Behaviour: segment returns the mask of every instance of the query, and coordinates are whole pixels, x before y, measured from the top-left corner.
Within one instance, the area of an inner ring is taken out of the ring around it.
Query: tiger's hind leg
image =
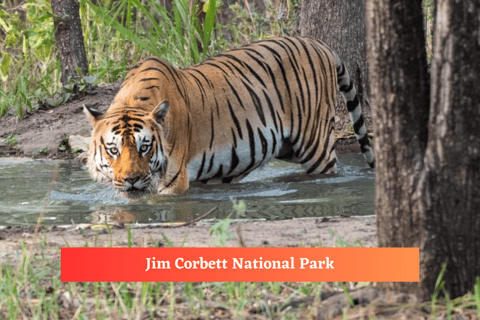
[[[300,139],[303,143],[292,144],[292,143],[289,139],[285,139],[282,142],[282,146],[276,158],[287,162],[302,164],[308,174],[330,174],[336,172],[337,162],[337,158],[335,150],[334,121],[333,116],[330,121],[324,126],[318,125],[313,127],[308,135],[308,139]]]

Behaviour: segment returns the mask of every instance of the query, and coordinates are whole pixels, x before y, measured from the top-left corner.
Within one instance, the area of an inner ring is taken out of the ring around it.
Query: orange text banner
[[[65,282],[118,282],[122,281],[145,282],[191,282],[224,281],[232,282],[245,281],[361,281],[388,282],[414,282],[419,280],[419,248],[413,248],[61,248],[61,280]]]

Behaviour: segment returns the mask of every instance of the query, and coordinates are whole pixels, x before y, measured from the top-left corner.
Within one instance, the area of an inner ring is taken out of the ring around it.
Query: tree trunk
[[[375,134],[374,150],[376,154],[376,207],[378,244],[383,247],[420,247],[420,283],[386,283],[382,286],[388,289],[414,292],[423,299],[428,299],[432,293],[443,263],[448,260],[447,271],[443,278],[446,282],[446,287],[452,298],[462,295],[473,288],[475,277],[480,275],[480,221],[477,216],[480,210],[480,133],[478,127],[480,120],[480,92],[474,88],[480,80],[479,46],[480,28],[479,21],[480,5],[474,0],[453,4],[454,0],[438,0],[438,4],[432,65],[431,96],[430,98],[421,2],[414,0],[367,0],[368,40],[368,63],[370,74],[371,97]]]
[[[63,85],[68,85],[69,78],[78,79],[78,74],[76,69],[80,67],[82,75],[86,75],[88,71],[88,65],[84,45],[83,35],[79,13],[79,5],[78,0],[52,0],[51,3],[54,16],[54,22],[55,34],[58,52],[61,61],[62,69],[61,81]]]
[[[369,90],[366,86],[368,77],[366,55],[366,36],[365,7],[364,0],[303,0],[301,9],[300,20],[300,28],[302,36],[318,39],[323,41],[337,53],[346,65],[351,77],[354,79],[364,111],[367,128],[371,128],[370,106],[363,101],[364,97],[368,96]],[[345,104],[342,99],[338,99],[336,110],[336,129],[345,129],[350,127],[350,121]]]
[[[480,108],[480,91],[478,87],[480,80],[480,3],[476,0],[455,1],[451,0],[438,0],[432,66],[431,82],[430,121],[428,128],[428,141],[425,162],[425,185],[426,237],[422,247],[421,266],[423,270],[430,270],[423,280],[429,287],[433,287],[441,264],[447,260],[447,271],[444,279],[448,290],[454,298],[472,290],[476,275],[480,277]]]

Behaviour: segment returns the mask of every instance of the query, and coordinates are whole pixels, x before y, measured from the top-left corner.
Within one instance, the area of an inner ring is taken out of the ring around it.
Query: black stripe
[[[337,161],[337,160],[335,157],[333,160],[329,162],[326,166],[320,173],[321,174],[322,174],[326,173],[329,169],[333,167]]]
[[[169,153],[169,157],[171,156],[175,148],[176,144],[176,135],[173,135],[173,140],[171,144],[171,148]]]
[[[265,87],[267,87],[266,86],[262,78],[247,64],[243,61],[232,55],[228,54],[222,54],[219,56],[223,56],[232,59],[241,65],[242,65],[247,68],[252,75]],[[242,76],[246,78],[245,75],[242,74]]]
[[[343,63],[342,62],[340,66],[336,68],[337,70],[337,78],[340,82],[340,79],[339,78],[343,77],[345,73],[345,67]]]
[[[227,102],[229,109],[231,115],[234,123],[237,129],[238,133],[240,137],[240,139],[243,139],[242,130],[240,126],[240,124],[235,114],[231,105],[230,101],[227,98]]]
[[[204,110],[205,104],[205,97],[206,93],[203,86],[198,78],[192,74],[189,75],[195,80],[195,81],[200,90],[202,101],[202,106]]]
[[[255,139],[253,130],[247,118],[246,123],[249,138],[250,148],[251,157],[251,161],[247,168],[245,169],[244,173],[249,172],[251,168],[255,165]]]
[[[227,76],[231,76],[232,74],[235,75],[235,71],[232,67],[231,64],[233,63],[228,63],[224,61],[218,61],[218,63],[222,64],[224,66],[228,69],[230,73],[227,73],[224,71],[225,72]],[[238,70],[239,69],[235,67],[237,66],[232,66],[237,69],[237,72],[242,72]]]
[[[303,159],[300,163],[303,164],[311,160],[312,158],[316,153],[319,147],[321,147],[319,141],[318,141],[321,136],[321,134],[317,134],[317,140],[315,144],[314,143],[314,147],[312,150],[307,156],[307,157]],[[333,130],[334,130],[334,126],[331,126],[328,133],[327,139],[324,145],[323,144],[324,151],[321,156],[320,158],[322,161],[326,153],[325,149],[327,148],[329,141],[331,135]],[[333,120],[334,122],[334,118],[332,118]],[[305,149],[308,150],[308,148]]]
[[[267,64],[268,73],[272,82],[278,97],[278,99],[280,103],[282,111],[285,112],[283,99],[276,82],[276,77],[269,65]]]
[[[368,138],[368,134],[366,134],[360,139],[358,139],[359,144],[360,142],[361,152],[366,154],[367,150],[366,146],[368,146],[370,145],[370,142]]]
[[[302,122],[302,114],[300,106],[298,99],[298,97],[296,97],[296,100],[298,112],[298,117],[297,117],[299,121],[297,128],[297,134],[293,142],[292,141],[292,146],[296,145],[299,139],[301,134]],[[293,134],[293,129],[292,132],[291,134]]]
[[[199,73],[197,74],[201,75],[211,88],[213,89],[213,87],[214,87],[212,82],[200,71],[196,69],[192,68],[190,69],[189,70],[189,71]]]
[[[255,49],[247,47],[243,47],[245,48],[239,48],[242,50],[248,52],[253,52],[257,54],[263,59],[265,59],[265,57],[259,52]]]
[[[155,80],[162,80],[159,78],[143,78],[139,80],[141,82]]]
[[[282,119],[278,113],[278,111],[276,112],[277,114],[278,119],[279,117],[280,129],[281,138],[283,141],[284,137],[284,134],[283,123]]]
[[[283,39],[288,41],[293,44],[293,46],[298,50],[296,51],[300,54],[301,53],[295,42],[296,41],[294,41],[290,38],[288,37],[284,37]],[[296,39],[295,39],[295,40],[299,41]]]
[[[315,106],[319,105],[318,104],[318,83],[317,80],[316,67],[313,62],[310,52],[308,49],[308,48],[304,41],[300,39],[298,39],[299,41],[302,45],[307,56],[311,70],[312,70],[315,87],[315,91],[317,94],[314,96],[316,97],[315,102]],[[307,88],[308,86],[308,81],[307,83]]]
[[[301,147],[297,150],[296,154],[297,158],[301,158],[306,151],[306,145],[305,140],[308,136],[307,132],[309,128],[310,124],[312,120],[314,121],[318,118],[318,114],[314,114],[314,119],[311,118],[312,105],[310,104],[307,108],[307,114],[305,118],[305,122],[303,135],[302,140],[300,144]],[[308,81],[305,76],[306,87],[307,86],[308,97],[309,103],[310,101],[310,92],[308,84]],[[313,133],[315,132],[312,127],[309,132]],[[319,112],[318,108],[316,108],[317,113]]]
[[[228,61],[218,61],[221,63],[226,66],[231,70],[231,74],[228,75],[228,77],[232,77],[232,75],[238,78],[232,68],[230,68],[230,65],[239,73],[241,77],[247,81],[253,86],[253,84],[250,80],[241,69],[239,69],[232,61],[226,60]]]
[[[250,94],[251,97],[258,115],[259,115],[260,121],[262,122],[263,126],[266,126],[266,121],[262,106],[261,107],[261,102],[257,94],[248,86],[242,81],[242,82],[245,86]]]
[[[230,168],[227,174],[228,175],[232,173],[234,169],[238,166],[239,163],[239,159],[236,152],[234,147],[232,147],[232,151],[231,160]]]
[[[276,146],[277,142],[276,141],[276,137],[274,132],[271,128],[270,131],[272,135],[272,144],[273,142],[272,149],[272,155],[275,155],[276,150]]]
[[[199,180],[202,174],[205,163],[206,158],[206,154],[204,151],[203,155],[201,165],[198,172],[197,176],[195,180]]]
[[[214,162],[214,154],[212,154],[212,156],[210,160],[209,167],[207,171],[208,174],[211,170],[212,170]]]
[[[222,71],[226,77],[227,76],[231,75],[227,72],[221,67],[216,64],[212,63],[208,62],[210,63],[203,63],[203,64],[212,66]]]
[[[212,149],[213,145],[214,138],[215,134],[214,125],[214,120],[213,113],[211,110],[211,137],[210,144],[209,148]]]
[[[177,82],[177,78],[181,81],[176,71],[173,67],[157,58],[153,57],[151,57],[144,60],[145,61],[155,61],[160,64],[164,66],[170,74],[173,79],[178,90],[180,94],[184,100],[186,99],[185,95],[180,88]],[[182,83],[183,84],[183,88],[185,89],[185,85]]]
[[[355,95],[354,99],[350,101],[347,101],[347,108],[348,112],[352,112],[356,109],[359,104],[359,100],[357,95]]]
[[[237,145],[237,136],[235,136],[235,131],[234,133],[233,128],[230,128],[231,131],[232,129],[233,144],[233,145],[236,149]]]
[[[230,182],[234,179],[233,175],[232,177],[227,177],[222,179],[222,183],[232,183]]]
[[[339,90],[347,94],[347,93],[351,92],[350,91],[353,87],[353,80],[352,82],[350,78],[350,83],[348,85],[344,85],[340,86]]]
[[[281,54],[276,51],[275,49],[271,48],[271,46],[269,45],[261,44],[259,45],[265,48],[274,54],[276,57],[281,58]],[[263,41],[263,42],[268,43],[274,43],[283,48],[283,47],[280,43],[280,42],[274,39],[268,39]]]
[[[290,88],[289,82],[287,79],[286,71],[285,70],[283,66],[283,60],[282,62],[279,58],[275,57],[275,59],[279,66],[281,71],[285,86],[287,90],[287,91],[290,101],[292,101],[292,94]]]
[[[259,128],[257,128],[257,131],[259,135],[262,147],[262,153],[263,155],[261,163],[263,163],[266,157],[268,149],[268,143],[266,139],[263,134]]]
[[[271,101],[266,92],[263,90],[264,95],[267,102],[268,107],[270,111],[271,117],[273,120],[276,132],[277,130],[278,132],[278,127],[276,118],[272,102]]]
[[[353,128],[355,133],[358,134],[360,129],[364,124],[364,120],[362,115],[360,115],[359,119],[353,124]]]
[[[239,96],[236,90],[230,82],[229,82],[227,77],[225,77],[225,79],[228,85],[229,85],[241,107],[245,110],[245,108],[243,104],[242,100]]]
[[[321,155],[317,160],[309,169],[307,172],[307,174],[309,174],[313,172],[321,163],[327,154],[327,147],[329,143],[330,137],[332,136],[331,131],[333,130],[333,126],[330,130],[330,131],[327,136],[326,140],[324,144],[323,151]]]
[[[221,164],[218,171],[217,172],[212,178],[218,178],[223,176],[223,164]]]
[[[167,188],[178,178],[178,177],[182,169],[185,159],[184,157],[182,160],[181,166],[180,164],[180,168],[179,170],[172,180],[164,187]]]
[[[150,57],[146,59],[145,58],[144,62],[149,61],[155,61],[160,64],[164,66],[168,69],[172,68],[172,66],[171,66],[167,63],[155,57]]]

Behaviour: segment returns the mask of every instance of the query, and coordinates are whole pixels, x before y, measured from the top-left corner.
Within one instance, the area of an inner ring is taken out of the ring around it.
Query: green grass
[[[124,78],[129,67],[143,58],[154,55],[161,57],[176,67],[184,67],[201,61],[220,52],[258,39],[290,34],[295,35],[298,22],[299,1],[288,0],[284,6],[269,4],[266,11],[262,14],[249,7],[242,7],[237,4],[230,7],[237,15],[228,26],[220,25],[216,18],[219,13],[221,0],[198,1],[190,8],[188,0],[172,0],[172,11],[167,11],[158,1],[120,0],[97,1],[98,6],[87,0],[79,0],[85,47],[89,66],[89,75],[63,87],[60,81],[61,65],[56,50],[50,0],[26,0],[20,7],[27,16],[23,20],[18,10],[12,10],[5,4],[0,6],[0,97],[0,115],[15,115],[22,120],[26,112],[32,112],[41,107],[56,107],[65,103],[73,96],[72,88],[74,84],[86,91],[88,84],[111,83]],[[204,22],[200,21],[197,14],[201,8],[205,13]]]
[[[205,3],[206,17],[202,27],[195,13],[198,8],[188,8],[188,0],[174,0],[174,12],[169,12],[155,1],[124,0],[120,1],[101,1],[99,7],[86,0],[80,0],[80,11],[90,76],[78,80],[80,88],[86,89],[88,84],[111,83],[123,78],[128,68],[139,60],[151,55],[160,56],[177,67],[181,67],[198,62],[224,48],[228,43],[222,40],[221,26],[215,23],[216,0],[209,0]],[[8,11],[0,6],[0,50],[3,54],[0,58],[0,115],[13,114],[22,119],[26,113],[45,105],[53,107],[63,104],[72,96],[71,83],[63,87],[60,82],[61,66],[57,56],[50,2],[46,0],[28,0],[21,6],[27,14],[24,21],[17,11]],[[200,53],[198,42],[204,47]],[[134,20],[132,11],[137,11]]]

